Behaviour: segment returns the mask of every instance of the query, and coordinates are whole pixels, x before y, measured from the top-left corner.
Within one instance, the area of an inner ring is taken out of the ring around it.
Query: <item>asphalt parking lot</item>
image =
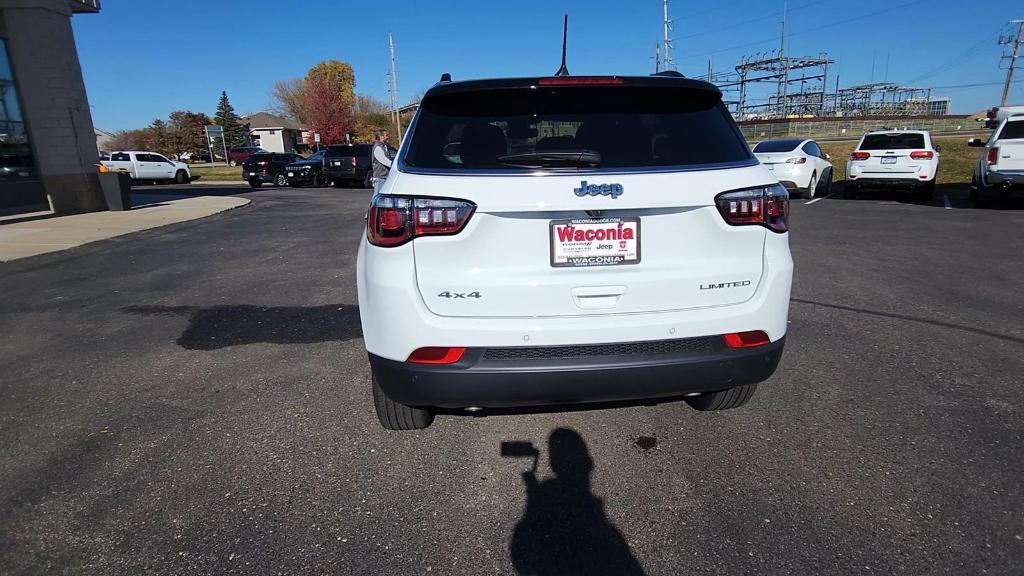
[[[237,189],[221,186],[202,193],[245,194],[253,203],[230,212],[0,265],[0,573],[5,574],[887,574],[1021,574],[1024,559],[1024,209],[970,209],[964,190],[947,186],[927,205],[874,196],[792,202],[791,239],[796,268],[787,347],[780,368],[744,409],[701,414],[682,404],[572,412],[441,418],[423,433],[386,433],[375,421],[358,317],[354,263],[368,191],[344,189]],[[540,451],[540,478],[552,478],[551,463],[564,472],[527,496],[524,479],[529,459],[501,457],[501,443],[531,441]],[[169,195],[195,193],[195,187],[159,189]]]

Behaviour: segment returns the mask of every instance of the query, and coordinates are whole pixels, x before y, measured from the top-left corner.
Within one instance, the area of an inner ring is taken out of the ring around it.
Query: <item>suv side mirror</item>
[[[967,141],[967,145],[970,147],[983,147],[986,145],[985,141],[980,138],[972,138]]]
[[[830,154],[824,152],[823,157],[826,160],[831,160],[831,158]]]

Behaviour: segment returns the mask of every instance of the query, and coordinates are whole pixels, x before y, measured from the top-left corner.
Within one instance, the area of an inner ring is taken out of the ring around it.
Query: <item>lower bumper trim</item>
[[[785,342],[784,338],[758,348],[732,350],[722,345],[711,351],[595,358],[577,358],[490,362],[484,359],[486,349],[469,349],[465,360],[450,366],[424,365],[391,360],[370,354],[369,359],[373,373],[382,389],[394,400],[407,405],[458,408],[473,406],[494,408],[664,399],[695,392],[708,392],[764,381],[773,374],[780,360]]]

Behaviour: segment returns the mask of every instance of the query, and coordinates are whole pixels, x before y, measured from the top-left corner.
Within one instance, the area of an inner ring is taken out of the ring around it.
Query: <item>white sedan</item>
[[[821,197],[830,194],[833,170],[829,155],[823,152],[815,140],[787,139],[761,141],[753,149],[753,153],[762,164],[768,167],[783,186],[789,190],[791,196]]]

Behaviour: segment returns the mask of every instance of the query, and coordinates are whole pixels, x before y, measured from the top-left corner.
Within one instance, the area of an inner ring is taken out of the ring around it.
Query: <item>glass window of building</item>
[[[6,40],[0,38],[0,182],[24,181],[37,178],[30,142],[20,108],[16,86],[7,51]]]

